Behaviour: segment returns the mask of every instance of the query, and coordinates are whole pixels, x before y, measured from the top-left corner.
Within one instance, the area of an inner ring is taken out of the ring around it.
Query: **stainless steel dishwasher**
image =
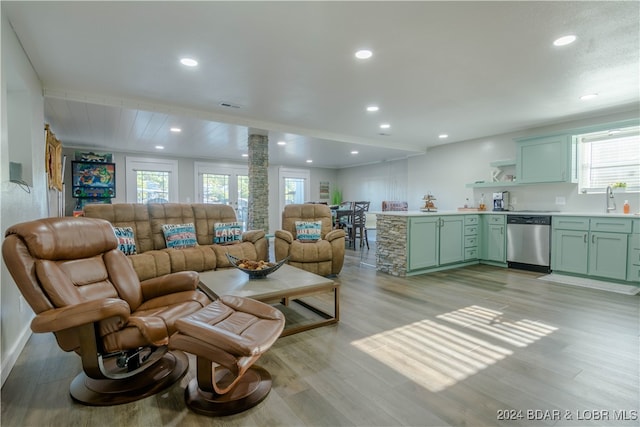
[[[548,273],[551,271],[550,266],[550,247],[551,225],[551,216],[545,215],[507,215],[507,263],[510,268],[515,268]]]

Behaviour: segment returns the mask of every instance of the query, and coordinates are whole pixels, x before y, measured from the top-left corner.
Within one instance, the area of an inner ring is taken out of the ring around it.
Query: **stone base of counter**
[[[391,275],[403,277],[407,275],[407,267],[408,263],[407,256],[408,252],[407,243],[407,217],[398,216],[378,215],[376,223],[376,266],[377,270]]]

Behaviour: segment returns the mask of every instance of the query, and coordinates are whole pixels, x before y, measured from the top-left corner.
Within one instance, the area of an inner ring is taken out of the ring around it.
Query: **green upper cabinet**
[[[517,182],[521,184],[553,182],[570,182],[574,181],[572,164],[575,160],[575,156],[572,149],[572,137],[569,135],[552,136],[519,140],[516,143],[516,172]]]

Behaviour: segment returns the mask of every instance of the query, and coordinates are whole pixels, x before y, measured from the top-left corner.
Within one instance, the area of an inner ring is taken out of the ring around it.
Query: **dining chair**
[[[352,243],[355,250],[355,241],[359,238],[360,242],[359,246],[363,247],[366,241],[367,248],[369,248],[365,225],[366,221],[366,213],[369,211],[370,201],[357,201],[353,203],[353,212],[350,219],[346,226],[347,232],[348,245],[350,248]]]

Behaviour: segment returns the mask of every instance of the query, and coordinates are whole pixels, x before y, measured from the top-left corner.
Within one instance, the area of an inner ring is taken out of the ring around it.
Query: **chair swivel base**
[[[271,390],[272,382],[270,374],[264,369],[258,366],[254,365],[246,371],[241,379],[229,392],[222,395],[212,392],[208,392],[200,389],[196,378],[192,379],[185,390],[185,403],[191,410],[199,414],[213,417],[230,415],[238,413],[254,407],[265,399]],[[231,375],[226,369],[221,369],[216,372],[216,379],[217,383],[224,382],[224,375]]]
[[[77,375],[71,383],[70,388],[70,393],[73,399],[83,404],[93,406],[108,406],[128,403],[148,397],[164,390],[180,380],[186,373],[189,367],[188,356],[181,351],[174,350],[166,353],[159,360],[142,372],[134,376],[123,379],[94,379],[89,377],[83,372]]]

